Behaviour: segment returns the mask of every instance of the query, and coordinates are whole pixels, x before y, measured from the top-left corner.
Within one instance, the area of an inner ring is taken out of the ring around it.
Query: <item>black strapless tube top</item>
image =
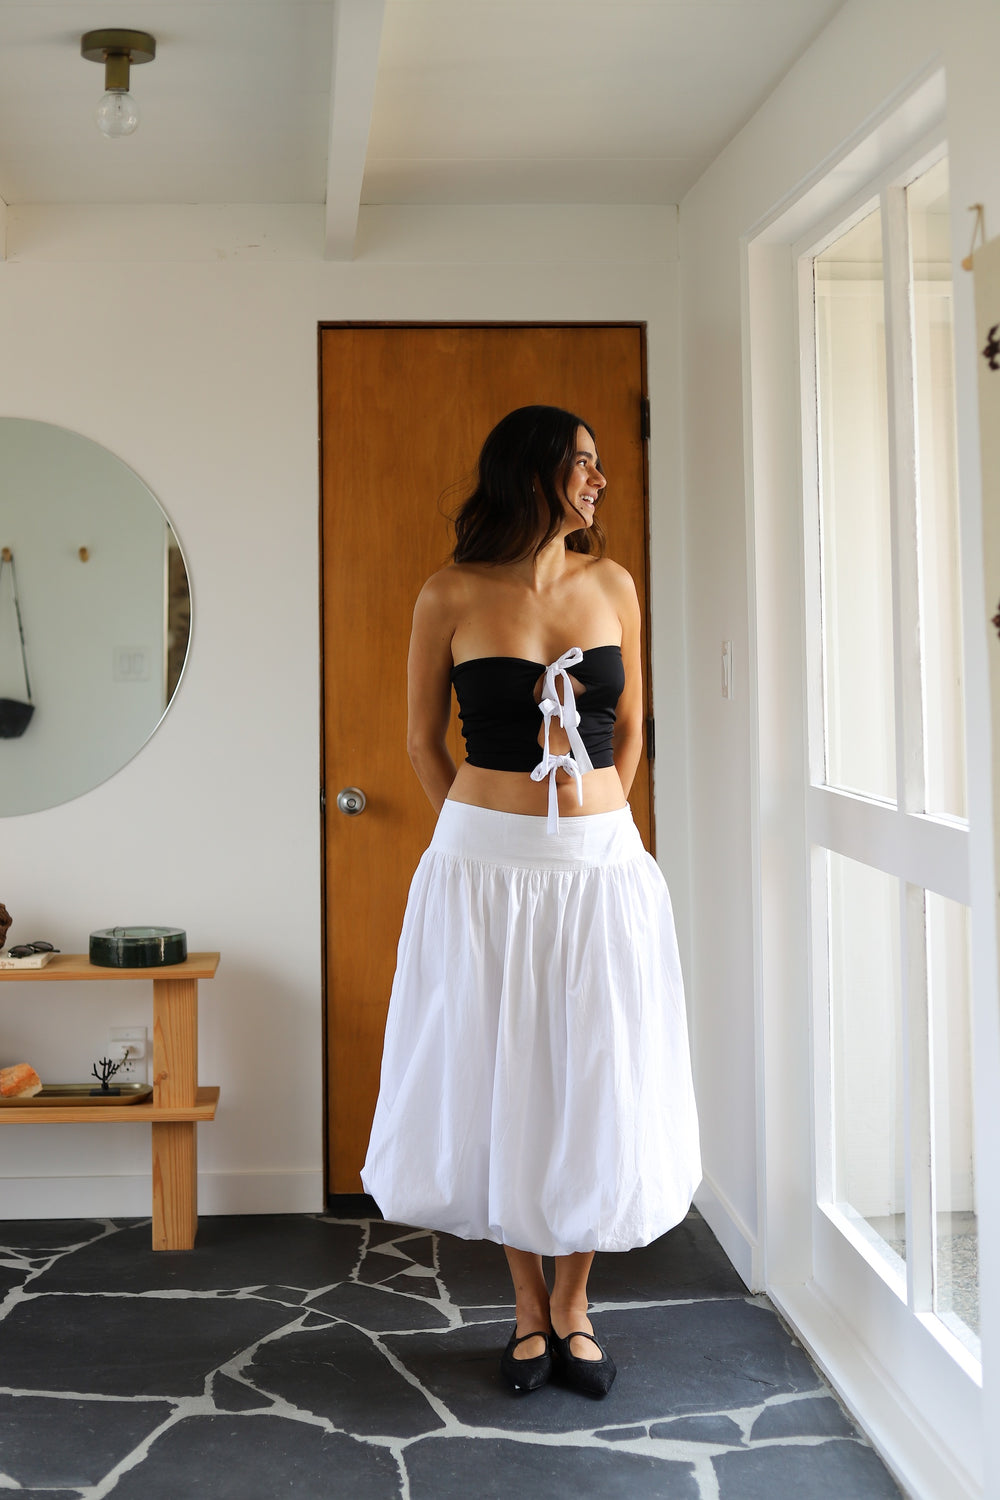
[[[548,670],[546,664],[515,657],[479,657],[454,666],[451,676],[456,691],[469,764],[486,769],[532,772],[544,758],[538,735],[544,719],[535,697],[536,686]],[[579,733],[594,769],[613,766],[613,738],[617,704],[625,685],[621,648],[617,644],[588,649],[567,671],[584,689],[574,697],[580,718]],[[564,678],[563,693],[573,691]]]

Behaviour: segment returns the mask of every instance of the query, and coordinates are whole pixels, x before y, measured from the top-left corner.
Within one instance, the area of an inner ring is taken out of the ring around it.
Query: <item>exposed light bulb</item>
[[[96,123],[104,135],[109,138],[116,138],[132,134],[136,129],[139,122],[138,110],[133,96],[124,89],[114,89],[105,93],[98,104],[96,112]]]
[[[109,28],[86,32],[81,38],[81,52],[84,59],[103,65],[105,92],[96,110],[96,124],[106,137],[113,138],[133,134],[139,121],[137,106],[129,91],[131,66],[151,62],[156,56],[156,39],[146,32],[120,28]]]

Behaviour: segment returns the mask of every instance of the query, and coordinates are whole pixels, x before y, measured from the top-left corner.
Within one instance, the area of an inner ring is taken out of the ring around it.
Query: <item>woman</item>
[[[623,1250],[648,1243],[682,1219],[701,1175],[682,986],[669,899],[661,873],[642,845],[626,800],[641,754],[640,612],[632,577],[607,557],[597,515],[606,483],[590,425],[557,407],[531,406],[512,411],[489,435],[480,454],[478,484],[457,515],[454,562],[428,579],[415,605],[408,668],[408,754],[440,819],[411,885],[388,1018],[380,1092],[362,1181],[388,1219],[503,1243],[514,1285],[517,1322],[500,1367],[515,1388],[536,1389],[557,1367],[565,1380],[589,1394],[605,1395],[616,1374],[588,1319],[587,1281],[595,1249]],[[468,758],[457,770],[446,747],[453,684],[459,700]],[[551,1292],[543,1274],[542,1255],[556,1257]]]

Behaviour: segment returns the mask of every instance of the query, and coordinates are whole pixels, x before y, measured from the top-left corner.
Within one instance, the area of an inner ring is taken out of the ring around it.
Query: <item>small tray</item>
[[[0,952],[0,969],[23,970],[35,970],[43,968],[54,958],[54,952],[46,952],[36,953],[24,958],[12,958],[7,954]]]
[[[0,1100],[0,1108],[49,1106],[54,1107],[72,1105],[127,1105],[139,1103],[152,1095],[152,1085],[135,1083],[119,1085],[119,1092],[104,1093],[99,1087],[92,1084],[68,1084],[44,1085],[39,1093],[31,1096],[4,1099]]]

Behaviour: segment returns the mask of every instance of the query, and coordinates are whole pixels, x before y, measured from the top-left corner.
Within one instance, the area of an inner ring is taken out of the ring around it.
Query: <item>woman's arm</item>
[[[638,767],[642,752],[643,702],[640,636],[641,618],[635,586],[630,574],[620,566],[612,564],[610,579],[613,597],[622,628],[622,653],[625,675],[625,686],[617,707],[613,745],[614,763],[627,798]]]
[[[408,704],[407,749],[412,765],[432,805],[439,813],[456,774],[456,767],[447,747],[447,735],[451,713],[452,637],[454,633],[452,570],[446,569],[432,576],[423,587],[415,605],[408,657]]]

